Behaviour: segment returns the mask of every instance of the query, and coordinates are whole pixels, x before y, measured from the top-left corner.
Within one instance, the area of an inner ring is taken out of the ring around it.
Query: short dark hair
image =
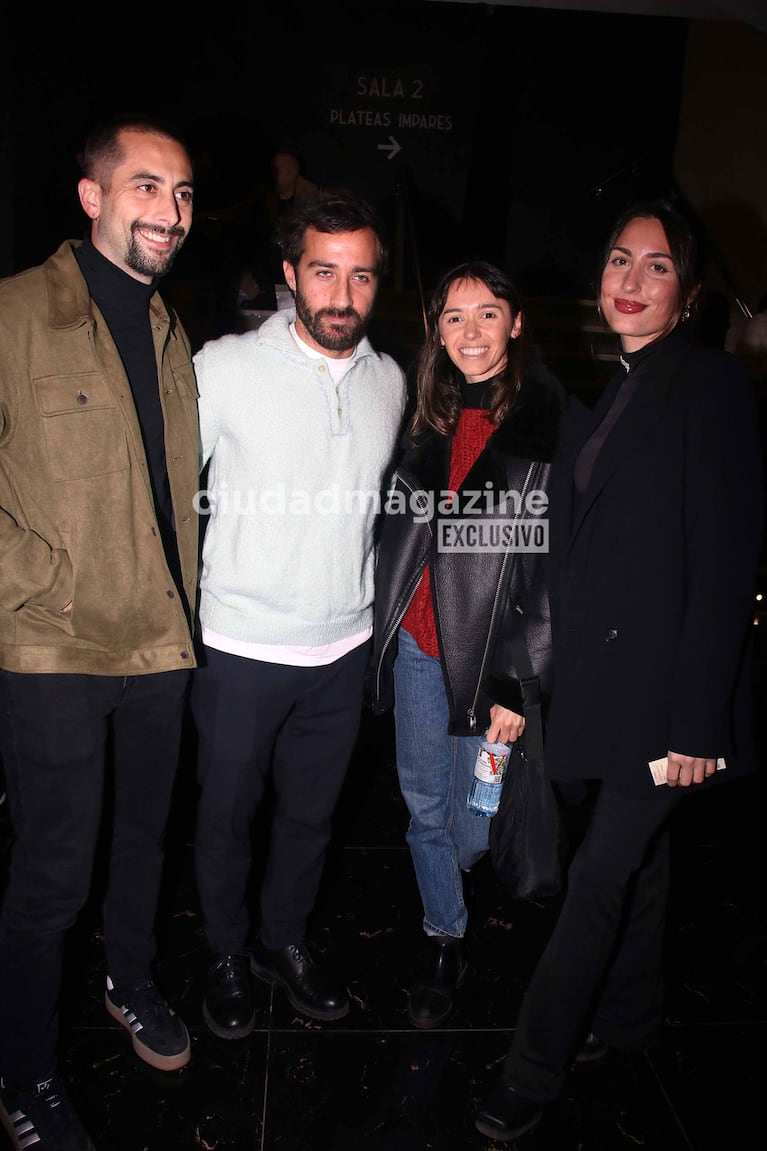
[[[120,140],[120,133],[127,131],[156,135],[176,141],[189,153],[190,149],[184,135],[173,125],[161,117],[152,114],[127,112],[113,115],[98,122],[89,133],[81,154],[81,168],[84,176],[105,184],[113,170],[121,161],[123,156]]]
[[[704,252],[699,231],[690,218],[671,199],[657,198],[637,202],[625,208],[613,225],[604,249],[600,266],[598,283],[622,231],[636,218],[657,219],[663,228],[669,245],[670,253],[679,284],[679,302],[680,312],[687,308],[691,315],[696,309],[700,289],[705,277]]]
[[[320,191],[298,204],[279,221],[277,233],[277,241],[284,259],[296,268],[305,248],[307,229],[311,228],[321,233],[334,234],[370,229],[375,233],[377,248],[377,272],[381,277],[388,267],[388,241],[383,223],[377,211],[365,200],[345,188],[328,188]]]

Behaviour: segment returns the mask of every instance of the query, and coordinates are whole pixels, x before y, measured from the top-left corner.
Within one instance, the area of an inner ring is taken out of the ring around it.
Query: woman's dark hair
[[[332,234],[357,231],[369,228],[375,233],[377,250],[377,274],[382,277],[386,270],[388,259],[388,247],[383,223],[377,212],[370,204],[345,188],[330,188],[321,190],[296,206],[282,218],[278,226],[277,239],[283,258],[296,268],[305,248],[307,229],[311,228],[321,233]]]
[[[598,283],[621,233],[636,218],[657,219],[663,228],[669,245],[669,251],[679,284],[679,302],[680,312],[687,311],[687,319],[695,314],[699,301],[700,289],[705,277],[703,248],[696,227],[672,201],[664,198],[635,202],[624,210],[614,224],[604,249],[599,271]]]
[[[506,273],[494,265],[483,260],[471,260],[454,266],[443,274],[432,291],[426,313],[426,334],[415,363],[416,407],[408,431],[412,444],[430,428],[445,436],[453,434],[457,426],[463,406],[461,391],[462,374],[441,345],[439,323],[451,287],[457,282],[474,280],[483,283],[494,297],[508,301],[513,319],[522,314],[521,300],[517,287]],[[490,417],[497,425],[512,407],[520,387],[527,357],[524,321],[519,336],[509,340],[507,365],[495,379],[488,392],[488,408]]]

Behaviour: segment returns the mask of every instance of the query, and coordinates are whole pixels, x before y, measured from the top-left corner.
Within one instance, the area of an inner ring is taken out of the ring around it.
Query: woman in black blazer
[[[552,601],[554,681],[546,738],[546,770],[565,798],[587,804],[586,830],[573,856],[559,917],[529,984],[498,1089],[476,1114],[476,1128],[497,1141],[513,1140],[539,1123],[545,1105],[557,1099],[572,1060],[597,1056],[609,1047],[638,1051],[656,1044],[662,1021],[662,945],[668,885],[668,822],[681,797],[723,783],[754,769],[748,651],[756,576],[763,530],[763,479],[752,383],[738,361],[727,353],[698,345],[687,333],[702,283],[693,231],[673,205],[661,201],[633,206],[622,215],[609,238],[602,266],[599,303],[604,322],[621,338],[620,366],[592,411],[571,400],[551,486],[550,594]]]

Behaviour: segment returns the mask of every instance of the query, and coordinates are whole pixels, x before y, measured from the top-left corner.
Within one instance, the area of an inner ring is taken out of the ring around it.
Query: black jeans
[[[176,671],[127,677],[48,674],[18,674],[0,670],[0,744],[14,834],[8,883],[0,915],[0,1075],[20,1088],[46,1078],[54,1069],[64,940],[90,894],[94,857],[101,829],[108,772],[113,766],[114,805],[104,912],[104,937],[108,973],[118,985],[148,980],[155,951],[154,931],[168,812],[177,771],[185,701],[190,672]]]
[[[370,651],[369,641],[329,665],[306,667],[267,663],[205,648],[205,662],[194,673],[191,701],[199,738],[199,779],[201,791],[197,812],[195,864],[207,943],[213,955],[242,952],[250,932],[248,889],[253,860],[252,823],[270,777],[275,789],[267,862],[260,895],[260,936],[265,947],[278,948],[301,940],[316,898],[332,827],[332,819],[360,726],[364,675]]]
[[[584,836],[576,850],[568,872],[566,893],[554,928],[529,983],[521,1007],[512,1044],[503,1067],[503,1078],[533,1100],[545,1103],[557,1098],[570,1065],[589,1029],[611,1045],[628,1050],[640,1050],[657,1040],[662,1018],[662,957],[669,878],[669,830],[666,822],[684,792],[664,787],[644,799],[629,797],[601,785]]]

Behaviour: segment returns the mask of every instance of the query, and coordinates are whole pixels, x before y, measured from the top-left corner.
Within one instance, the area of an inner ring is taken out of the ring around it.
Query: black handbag
[[[489,853],[496,877],[515,899],[537,900],[558,895],[563,885],[562,830],[559,802],[552,785],[544,776],[542,699],[538,677],[534,673],[521,633],[513,643],[515,667],[521,683],[525,710],[525,731],[506,767],[498,811],[491,819],[489,831]]]

